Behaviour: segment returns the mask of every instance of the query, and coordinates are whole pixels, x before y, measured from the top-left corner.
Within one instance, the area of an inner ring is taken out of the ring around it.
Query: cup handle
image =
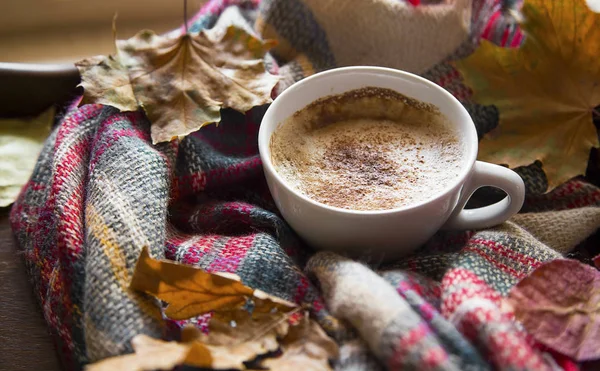
[[[458,229],[463,230],[488,228],[502,223],[510,218],[520,210],[524,201],[525,190],[523,181],[519,175],[510,169],[501,166],[479,161],[474,164],[473,174],[468,182],[464,185],[457,205],[446,223],[442,228],[445,229]],[[472,209],[465,210],[464,206],[476,190],[484,186],[490,186],[498,188],[507,193],[507,197],[500,201],[488,206]]]

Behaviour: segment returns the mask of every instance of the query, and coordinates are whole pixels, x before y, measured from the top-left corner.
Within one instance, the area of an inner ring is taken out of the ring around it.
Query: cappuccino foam
[[[447,187],[459,175],[463,162],[463,146],[455,129],[435,107],[406,97],[388,89],[364,88],[335,96],[323,98],[302,109],[280,125],[272,135],[270,145],[272,162],[277,172],[293,187],[313,200],[332,206],[356,210],[379,210],[396,208],[427,200]]]

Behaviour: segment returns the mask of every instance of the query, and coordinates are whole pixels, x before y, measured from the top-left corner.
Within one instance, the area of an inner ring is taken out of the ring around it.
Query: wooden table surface
[[[56,371],[60,370],[59,363],[44,320],[27,277],[23,260],[18,254],[8,219],[8,209],[0,209],[0,370],[12,371],[33,370]]]

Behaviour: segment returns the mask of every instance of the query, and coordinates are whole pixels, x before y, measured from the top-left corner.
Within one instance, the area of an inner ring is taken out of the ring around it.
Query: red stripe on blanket
[[[251,248],[256,235],[247,235],[249,236],[235,237],[230,237],[225,246],[220,252],[218,257],[213,261],[208,269],[209,272],[227,272],[234,273],[237,269],[241,261],[245,256],[248,250]]]
[[[503,256],[511,259],[526,266],[536,268],[542,264],[541,262],[529,256],[519,253],[500,244],[496,242],[491,240],[477,239],[472,239],[470,242],[483,245]]]

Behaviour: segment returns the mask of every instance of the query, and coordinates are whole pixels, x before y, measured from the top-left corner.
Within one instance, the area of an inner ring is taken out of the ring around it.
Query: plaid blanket
[[[161,311],[154,300],[127,289],[141,246],[148,246],[153,256],[196,266],[211,272],[236,272],[245,284],[286,299],[312,306],[312,314],[342,346],[337,370],[417,369],[422,370],[547,370],[560,367],[574,371],[578,365],[537,344],[518,324],[502,299],[514,284],[544,262],[569,255],[587,262],[600,222],[600,194],[597,165],[591,164],[588,178],[576,178],[546,194],[546,180],[540,162],[516,169],[525,181],[527,194],[522,212],[507,223],[489,230],[440,233],[409,258],[385,265],[378,261],[353,261],[331,253],[316,253],[302,243],[279,215],[266,187],[257,148],[257,133],[265,107],[258,107],[244,114],[224,109],[221,125],[206,127],[181,141],[153,146],[149,136],[149,122],[141,112],[120,112],[110,107],[87,105],[66,113],[46,142],[32,176],[11,211],[11,223],[28,266],[30,277],[65,369],[79,369],[86,363],[131,351],[130,338],[139,333],[166,337],[183,323],[167,320],[167,328],[161,327]],[[284,77],[276,93],[310,73],[344,64],[379,64],[412,70],[448,89],[463,102],[474,118],[480,135],[497,125],[498,114],[495,108],[480,106],[470,101],[470,93],[449,61],[469,55],[482,35],[506,47],[518,45],[524,37],[511,19],[501,12],[503,4],[496,1],[475,0],[460,14],[434,2],[424,2],[417,28],[411,21],[416,9],[400,0],[351,0],[335,3],[331,0],[211,0],[190,23],[191,31],[234,23],[280,43],[266,61],[270,70]],[[425,30],[437,27],[439,21],[458,28],[443,41],[453,48],[422,53],[422,65],[407,57],[396,59],[379,48],[405,48],[407,56],[439,36]],[[484,188],[470,203],[475,206],[498,199],[498,193]],[[205,327],[206,315],[187,321]],[[347,39],[352,45],[339,46],[332,41]],[[378,49],[371,47],[376,34]],[[340,14],[331,15],[333,4]],[[401,33],[401,45],[393,45]]]

